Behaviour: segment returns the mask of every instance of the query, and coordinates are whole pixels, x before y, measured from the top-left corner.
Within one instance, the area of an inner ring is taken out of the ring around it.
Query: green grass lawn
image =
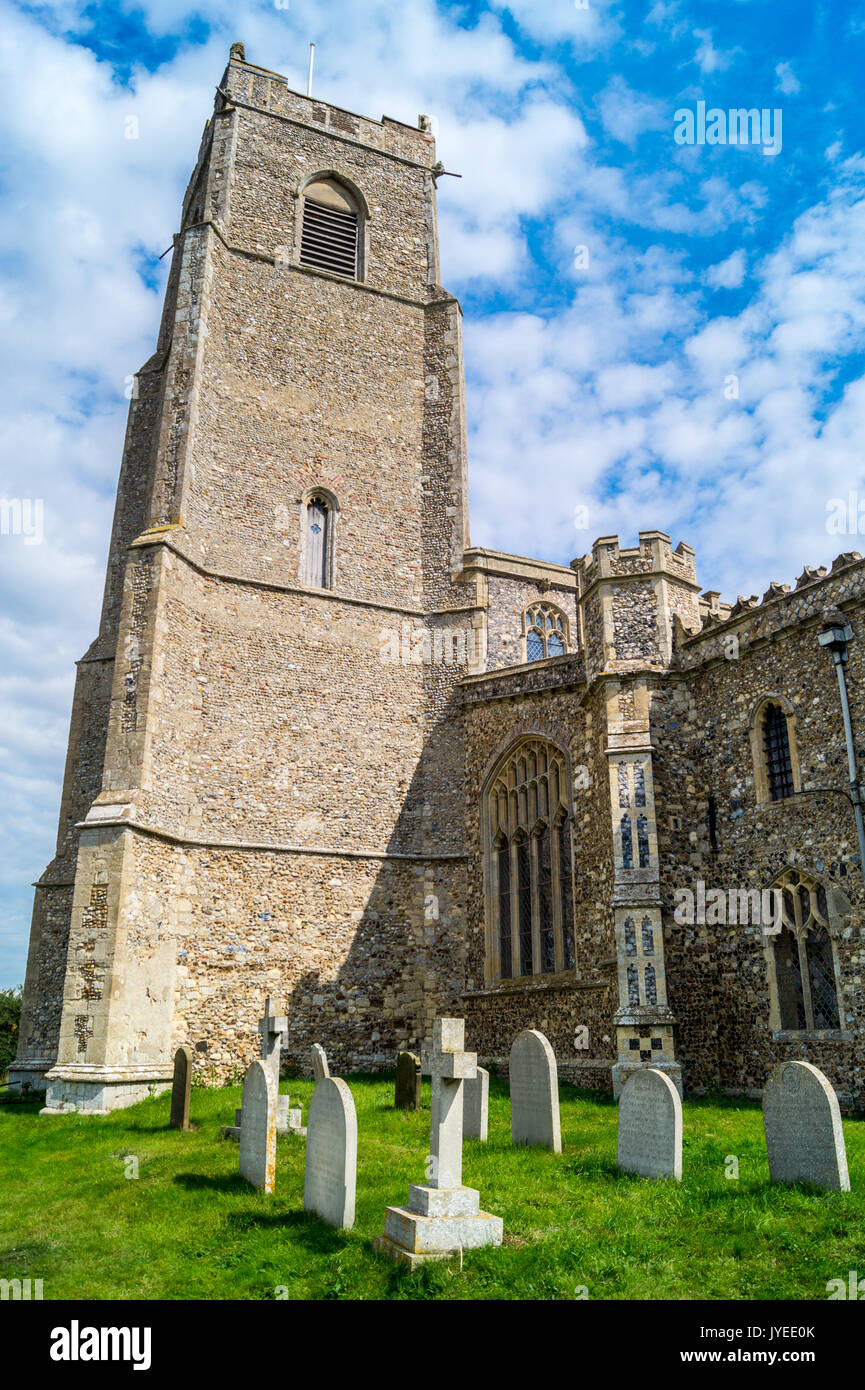
[[[302,1211],[305,1140],[295,1136],[278,1138],[276,1192],[268,1197],[254,1191],[238,1176],[238,1145],[220,1138],[219,1125],[232,1123],[240,1088],[192,1091],[193,1133],[168,1130],[168,1094],[104,1118],[38,1117],[38,1103],[0,1106],[0,1166],[4,1198],[0,1215],[0,1278],[43,1278],[45,1299],[274,1299],[347,1299],[572,1299],[581,1285],[592,1299],[826,1299],[826,1281],[865,1269],[865,1123],[844,1121],[852,1193],[835,1194],[769,1185],[760,1107],[720,1100],[684,1103],[684,1181],[654,1183],[615,1172],[616,1108],[612,1100],[561,1086],[562,1155],[511,1146],[507,1087],[491,1078],[489,1142],[464,1144],[464,1182],[480,1190],[482,1208],[504,1217],[504,1246],[408,1272],[373,1252],[370,1238],[383,1229],[385,1205],[405,1205],[409,1182],[424,1182],[430,1112],[396,1112],[391,1078],[355,1076],[348,1079],[358,1111],[359,1151],[356,1226],[351,1232],[336,1232]],[[282,1085],[306,1113],[314,1083],[296,1081]],[[739,1159],[739,1180],[724,1177],[728,1154]],[[138,1179],[126,1178],[126,1156],[138,1157]]]

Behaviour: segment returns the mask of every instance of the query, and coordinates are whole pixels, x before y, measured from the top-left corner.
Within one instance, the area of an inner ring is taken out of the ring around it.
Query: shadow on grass
[[[172,1178],[173,1182],[191,1191],[210,1189],[225,1192],[250,1193],[256,1190],[238,1173],[234,1173],[222,1175],[205,1175],[197,1173],[178,1173]]]
[[[325,1254],[344,1252],[347,1232],[334,1229],[314,1214],[297,1210],[278,1212],[234,1212],[229,1217],[230,1224],[241,1232],[260,1230],[264,1231],[281,1229],[290,1232],[292,1237],[310,1249]]]

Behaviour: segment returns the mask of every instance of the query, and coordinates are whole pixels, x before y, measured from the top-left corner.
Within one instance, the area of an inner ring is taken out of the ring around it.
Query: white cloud
[[[598,104],[604,129],[615,139],[634,149],[640,135],[650,131],[670,130],[670,112],[665,102],[634,92],[620,75],[615,75],[600,95]]]
[[[706,278],[710,286],[714,288],[737,288],[742,284],[745,276],[746,262],[744,253],[741,249],[734,252],[723,261],[709,268],[706,272]]]
[[[741,50],[737,48],[726,51],[715,48],[712,31],[708,29],[693,29],[694,37],[700,41],[693,60],[704,74],[709,74],[727,69]]]
[[[794,73],[791,63],[787,62],[779,62],[775,69],[777,80],[776,87],[785,95],[795,94],[801,91],[801,85]]]

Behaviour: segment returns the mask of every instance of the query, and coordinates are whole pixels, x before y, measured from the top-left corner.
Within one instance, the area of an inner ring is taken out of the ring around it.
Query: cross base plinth
[[[302,1137],[306,1136],[308,1130],[301,1125],[302,1116],[302,1108],[290,1108],[290,1096],[281,1094],[277,1099],[276,1130],[278,1134],[296,1134]],[[221,1136],[239,1142],[242,1122],[242,1108],[237,1108],[235,1112],[235,1126],[221,1126]]]
[[[413,1267],[426,1260],[441,1259],[464,1250],[502,1244],[503,1220],[479,1209],[479,1191],[464,1186],[442,1189],[420,1186],[410,1186],[409,1207],[387,1207],[384,1234],[374,1238],[374,1248],[395,1260]]]

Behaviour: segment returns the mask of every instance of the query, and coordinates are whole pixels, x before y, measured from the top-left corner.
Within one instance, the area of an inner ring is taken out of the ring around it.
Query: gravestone
[[[261,1036],[261,1059],[271,1072],[278,1091],[280,1072],[281,1046],[287,1034],[288,1020],[286,1016],[277,1016],[272,1011],[270,997],[266,997],[264,1015],[257,1025],[257,1030]]]
[[[665,1073],[653,1068],[642,1068],[632,1072],[622,1088],[618,1104],[617,1164],[620,1170],[651,1178],[671,1177],[680,1181],[682,1176],[682,1104],[676,1087]]]
[[[416,1110],[421,1108],[421,1060],[412,1052],[400,1052],[397,1059],[394,1108]]]
[[[830,1190],[850,1191],[845,1145],[837,1096],[825,1075],[809,1062],[789,1061],[776,1066],[769,1078],[763,1094],[763,1115],[771,1181],[786,1183],[802,1182]]]
[[[428,1185],[410,1185],[408,1208],[387,1207],[384,1234],[374,1237],[374,1248],[413,1269],[426,1260],[444,1258],[457,1251],[502,1243],[503,1220],[479,1209],[479,1192],[462,1185],[463,1091],[464,1080],[475,1077],[476,1055],[463,1050],[465,1020],[444,1018],[435,1021],[432,1049],[426,1059],[432,1084]]]
[[[557,1067],[552,1047],[546,1037],[537,1030],[524,1030],[515,1040],[511,1048],[509,1065],[510,1083],[512,1139],[514,1144],[548,1147],[557,1153],[561,1153],[561,1143]]]
[[[311,1048],[311,1059],[314,1079],[316,1083],[330,1076],[329,1067],[326,1054],[324,1048],[318,1044],[313,1044]]]
[[[344,1080],[327,1076],[318,1081],[309,1106],[305,1163],[304,1210],[315,1212],[332,1227],[349,1229],[354,1225],[357,1157],[357,1127],[356,1112],[351,1092]]]
[[[247,1072],[243,1087],[242,1102],[243,1121],[239,1137],[240,1147],[239,1162],[241,1175],[257,1188],[271,1194],[274,1189],[276,1145],[276,1106],[277,1094],[271,1072],[262,1061],[254,1061]]]
[[[189,1120],[192,1068],[192,1052],[187,1046],[181,1046],[175,1054],[170,1116],[170,1127],[186,1131],[191,1128]]]
[[[278,1134],[297,1134],[302,1136],[306,1135],[306,1128],[301,1125],[302,1113],[302,1108],[290,1108],[290,1098],[288,1094],[277,1094],[276,1101],[276,1130]],[[242,1107],[235,1110],[235,1125],[231,1127],[224,1125],[221,1129],[222,1138],[228,1138],[239,1142],[242,1126]]]
[[[464,1106],[464,1137],[486,1141],[488,1136],[488,1114],[489,1072],[480,1067],[476,1067],[476,1078],[465,1080],[463,1084]]]

